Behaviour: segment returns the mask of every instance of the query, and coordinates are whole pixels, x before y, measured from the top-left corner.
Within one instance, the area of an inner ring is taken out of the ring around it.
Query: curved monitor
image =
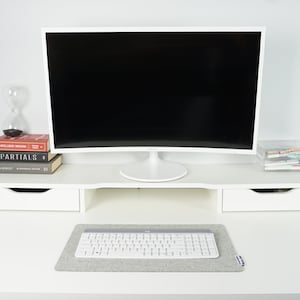
[[[43,38],[50,127],[50,141],[53,150],[57,152],[115,151],[200,151],[253,153],[256,143],[264,33],[263,28],[122,28],[73,28],[43,29]]]

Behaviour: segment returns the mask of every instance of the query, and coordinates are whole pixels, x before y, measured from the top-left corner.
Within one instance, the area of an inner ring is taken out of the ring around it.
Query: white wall
[[[24,114],[29,124],[29,131],[34,132],[48,132],[47,121],[40,32],[40,27],[71,26],[190,26],[194,25],[203,26],[251,26],[255,25],[266,26],[267,30],[260,124],[259,139],[300,139],[300,17],[300,0],[151,0],[147,1],[141,0],[0,0],[0,89],[11,83],[23,85],[29,89],[30,99],[24,110]],[[1,94],[0,105],[0,125],[6,115],[7,107]]]

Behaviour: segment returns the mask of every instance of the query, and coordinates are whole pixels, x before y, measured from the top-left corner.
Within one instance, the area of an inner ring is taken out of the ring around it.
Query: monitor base
[[[133,163],[123,166],[119,173],[126,178],[132,180],[144,182],[160,182],[171,181],[179,179],[183,177],[187,174],[187,169],[182,165],[178,163],[171,162],[165,161],[159,158],[158,152],[152,151],[154,152],[150,152],[149,156],[146,160],[139,162]]]

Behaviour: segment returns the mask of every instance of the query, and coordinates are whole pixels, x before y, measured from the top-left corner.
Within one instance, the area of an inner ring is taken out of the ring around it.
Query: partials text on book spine
[[[9,161],[36,162],[45,162],[50,160],[50,159],[55,156],[47,152],[25,152],[19,151],[21,152],[5,151],[1,151],[0,154],[0,161]]]

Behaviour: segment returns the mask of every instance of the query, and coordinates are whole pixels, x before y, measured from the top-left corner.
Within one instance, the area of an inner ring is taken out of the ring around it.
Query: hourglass
[[[7,136],[11,137],[15,137],[19,136],[24,133],[26,125],[25,121],[22,116],[21,110],[25,103],[27,99],[27,91],[24,87],[16,86],[12,86],[5,89],[4,97],[5,97],[10,110],[9,114],[2,125],[3,133]]]

